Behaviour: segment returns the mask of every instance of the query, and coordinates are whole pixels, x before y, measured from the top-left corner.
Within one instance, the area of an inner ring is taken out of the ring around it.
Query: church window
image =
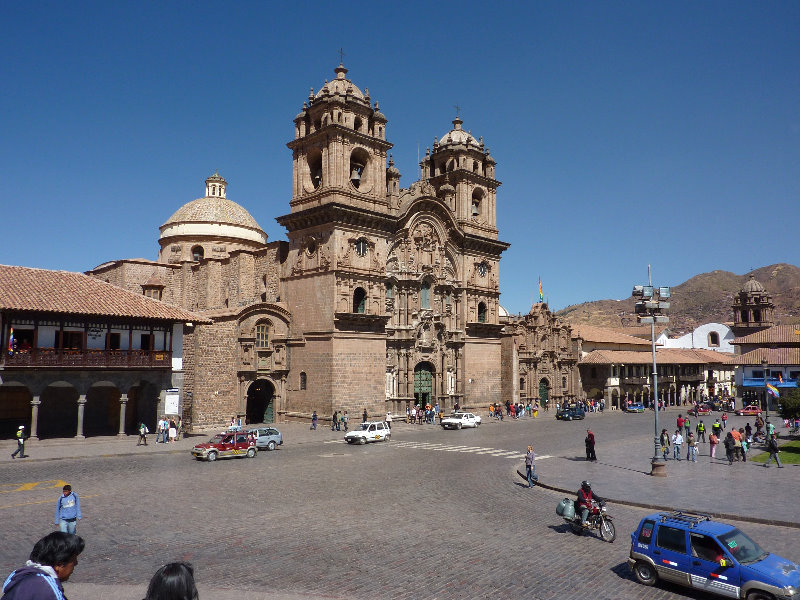
[[[743,323],[747,323],[749,319],[748,318],[748,312],[744,310],[742,310],[741,313],[741,319]]]
[[[350,180],[352,185],[357,189],[361,186],[369,158],[365,150],[361,148],[357,148],[350,154]]]
[[[363,123],[361,118],[357,117],[355,117],[354,122],[354,129],[359,132],[361,132]]]
[[[449,172],[453,171],[455,167],[455,161],[451,159],[451,160],[447,162],[446,170]]]
[[[269,329],[269,325],[265,322],[259,322],[256,326],[255,331],[256,343],[256,347],[260,348],[264,348],[268,347]]]
[[[488,265],[485,261],[481,262],[478,266],[478,270],[479,274],[481,277],[485,277],[487,273],[488,269]]]
[[[353,313],[365,313],[366,299],[366,291],[361,287],[355,289],[353,296]]]
[[[524,378],[520,378],[519,383],[519,388],[521,391],[525,390],[525,380]]]
[[[386,294],[386,299],[390,299],[394,297],[394,293],[393,286],[391,282],[386,282],[385,286]]]
[[[717,347],[720,345],[719,342],[719,333],[713,331],[709,333],[708,338],[708,343],[709,347]]]
[[[486,321],[486,305],[483,301],[478,304],[478,322],[481,323],[485,323]]]
[[[314,189],[318,189],[323,183],[322,162],[322,152],[318,149],[312,149],[307,156],[308,166],[312,184]]]
[[[761,311],[759,310],[754,310],[753,313],[753,321],[756,322],[760,322],[761,320]]]
[[[366,255],[368,248],[368,241],[364,238],[359,238],[355,243],[355,250],[358,256],[362,257]]]
[[[483,192],[479,187],[473,191],[472,197],[471,212],[471,217],[478,217],[481,213],[481,204],[483,197]]]
[[[422,281],[421,287],[420,304],[421,308],[430,308],[430,283],[426,281]]]
[[[301,372],[299,378],[300,391],[301,390],[306,390],[307,388],[307,375],[305,372]]]
[[[564,377],[562,377],[562,389],[566,389],[567,385],[567,379],[564,375]]]
[[[195,262],[198,262],[204,259],[204,251],[202,246],[196,246],[192,248],[192,257]]]

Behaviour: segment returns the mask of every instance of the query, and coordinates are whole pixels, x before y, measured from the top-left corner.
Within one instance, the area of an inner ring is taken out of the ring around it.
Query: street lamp
[[[761,360],[764,383],[764,400],[766,420],[770,419],[769,418],[769,395],[767,385],[767,367],[769,363],[765,357]]]
[[[655,323],[663,324],[668,322],[668,317],[661,312],[670,308],[670,303],[661,300],[668,300],[671,295],[671,289],[667,287],[654,288],[652,284],[651,269],[648,264],[648,286],[634,286],[632,293],[633,297],[642,299],[635,304],[635,310],[639,323],[651,325],[651,340],[653,367],[652,372],[653,380],[654,426],[654,453],[651,463],[651,475],[663,477],[667,475],[665,467],[666,463],[660,452],[659,411],[658,394],[658,377],[656,359],[655,332]]]

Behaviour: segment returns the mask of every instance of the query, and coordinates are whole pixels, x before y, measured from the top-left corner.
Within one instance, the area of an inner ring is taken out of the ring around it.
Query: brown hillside
[[[674,333],[685,333],[701,324],[711,322],[731,322],[733,318],[731,306],[734,298],[751,274],[737,275],[730,272],[717,270],[709,273],[700,274],[672,288],[669,329]],[[785,262],[757,269],[751,272],[773,297],[776,324],[791,324],[800,323],[800,268]],[[570,306],[556,313],[572,323],[617,328],[637,325],[634,309],[635,300],[631,297],[624,300],[600,300]]]

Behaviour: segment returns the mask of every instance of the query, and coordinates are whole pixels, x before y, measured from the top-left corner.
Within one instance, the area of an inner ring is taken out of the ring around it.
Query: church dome
[[[458,117],[452,122],[454,127],[441,138],[440,145],[459,144],[480,148],[480,143],[468,132],[462,129],[463,121]]]
[[[345,95],[357,98],[363,101],[366,100],[363,92],[345,76],[348,71],[341,63],[335,70],[336,78],[329,82],[326,82],[320,90],[315,94],[315,99],[319,99],[325,96],[334,94]]]
[[[165,222],[164,226],[178,223],[205,222],[221,223],[240,226],[260,230],[259,225],[246,209],[240,205],[226,198],[216,197],[206,197],[191,201],[180,208]]]
[[[744,285],[741,291],[747,293],[762,293],[766,291],[763,285],[754,278],[754,275],[750,274],[748,281]]]

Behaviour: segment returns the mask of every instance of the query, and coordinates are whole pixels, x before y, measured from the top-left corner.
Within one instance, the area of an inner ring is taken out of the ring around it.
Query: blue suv
[[[762,600],[797,599],[800,595],[800,566],[789,560],[767,552],[736,527],[712,520],[708,515],[684,512],[654,513],[644,518],[631,536],[631,548],[628,563],[638,581],[651,587],[660,579],[720,596],[750,600]]]

